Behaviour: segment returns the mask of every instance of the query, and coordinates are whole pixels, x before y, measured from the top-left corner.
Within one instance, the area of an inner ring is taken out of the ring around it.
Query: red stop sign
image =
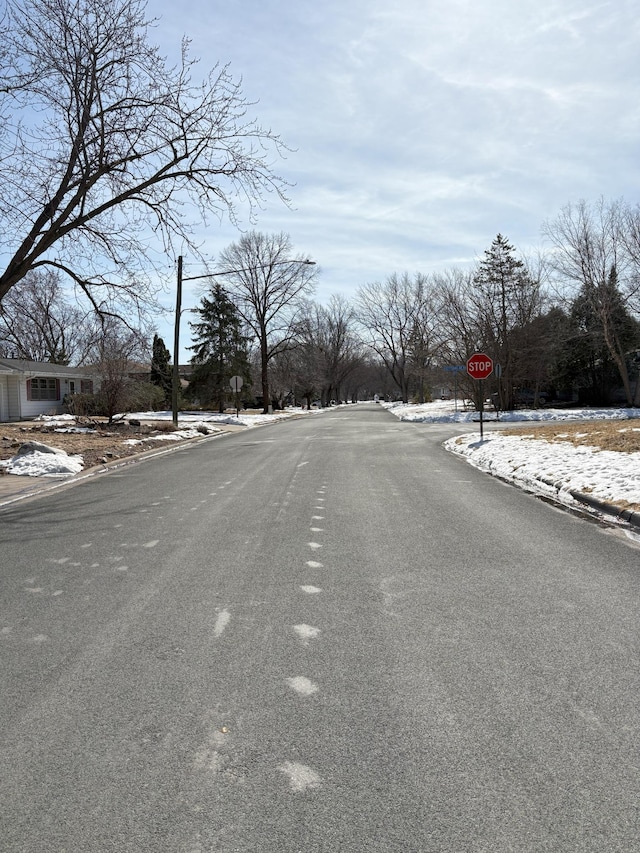
[[[468,359],[466,364],[467,372],[473,379],[484,379],[491,375],[493,368],[493,361],[489,356],[483,353],[475,353]]]

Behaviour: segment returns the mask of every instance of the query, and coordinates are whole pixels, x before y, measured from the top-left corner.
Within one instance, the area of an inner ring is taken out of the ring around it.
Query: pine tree
[[[200,316],[200,322],[191,323],[195,345],[189,348],[195,352],[191,360],[194,367],[188,391],[191,400],[198,400],[201,405],[217,407],[220,412],[224,412],[225,404],[231,393],[229,381],[234,375],[242,376],[245,388],[251,385],[248,355],[248,337],[243,334],[241,318],[234,304],[229,298],[221,285],[217,283],[211,288],[210,298],[204,297],[196,311]]]
[[[517,364],[524,354],[516,350],[514,332],[530,323],[539,311],[541,303],[539,283],[531,279],[523,262],[515,257],[515,248],[499,233],[479,265],[473,280],[478,293],[477,306],[484,337],[484,343],[495,362],[502,366],[502,376],[498,383],[500,407],[506,411],[514,407],[514,390],[517,378]]]
[[[591,405],[605,405],[609,402],[611,389],[616,383],[617,371],[611,359],[604,338],[601,324],[593,310],[592,306],[583,289],[572,301],[570,309],[558,331],[551,374],[552,381],[565,393],[570,393],[577,389],[580,403]]]
[[[164,405],[170,405],[172,398],[172,371],[169,365],[171,356],[162,338],[155,334],[153,340],[150,379],[151,383],[158,386],[162,389],[164,396]]]

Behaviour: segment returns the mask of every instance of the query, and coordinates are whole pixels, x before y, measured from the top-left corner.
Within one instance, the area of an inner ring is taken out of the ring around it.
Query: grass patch
[[[602,450],[626,453],[640,452],[640,421],[631,420],[625,421],[603,421],[574,423],[561,422],[553,424],[533,425],[529,423],[525,426],[509,428],[502,432],[506,435],[517,435],[555,443],[568,442],[576,446],[585,446],[594,447]]]

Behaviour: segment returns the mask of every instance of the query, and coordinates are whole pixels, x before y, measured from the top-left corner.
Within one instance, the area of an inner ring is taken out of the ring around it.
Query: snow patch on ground
[[[192,427],[199,425],[229,425],[250,427],[274,422],[294,416],[318,414],[316,409],[308,410],[300,408],[288,408],[281,411],[277,411],[270,414],[250,414],[240,411],[238,415],[203,412],[180,411],[178,415],[178,426],[188,424]],[[126,418],[144,421],[172,421],[172,412],[151,412],[132,413]]]
[[[146,436],[144,440],[138,439],[123,440],[123,444],[134,446],[150,442],[176,442],[222,432],[224,425],[234,425],[248,427],[271,422],[303,413],[302,409],[288,409],[269,415],[242,415],[238,418],[232,415],[202,412],[179,412],[179,428],[173,431]],[[14,457],[0,462],[9,474],[34,477],[52,477],[71,476],[83,471],[83,458],[79,455],[70,456],[65,451],[49,448],[44,453],[35,449],[23,453],[22,448]],[[90,433],[95,431],[89,428],[77,426],[75,416],[68,414],[41,415],[34,419],[47,424],[56,432]],[[116,416],[118,420],[134,420],[152,422],[171,422],[173,413],[167,411],[159,412],[148,411]]]
[[[449,439],[444,443],[446,449],[462,456],[476,467],[531,491],[558,498],[566,503],[573,503],[572,491],[587,494],[601,501],[612,503],[625,501],[640,504],[640,453],[622,453],[598,450],[591,447],[578,447],[566,442],[559,444],[518,436],[508,436],[492,433],[481,441],[476,433]]]
[[[321,787],[321,778],[314,770],[298,762],[285,761],[278,769],[288,777],[290,786],[293,791],[299,793],[309,790],[313,790]]]
[[[58,477],[64,475],[69,476],[81,472],[83,468],[83,458],[79,455],[69,455],[65,451],[49,448],[48,450],[34,449],[24,453],[20,453],[8,460],[0,461],[0,466],[4,467],[9,474],[40,477]]]
[[[534,409],[521,409],[497,414],[493,409],[484,412],[484,422],[510,423],[531,421],[540,422],[593,420],[623,420],[640,418],[640,408],[593,408],[559,409],[548,408]],[[429,423],[470,423],[479,421],[479,413],[463,401],[438,400],[430,403],[422,404],[382,403],[381,405],[402,421]]]

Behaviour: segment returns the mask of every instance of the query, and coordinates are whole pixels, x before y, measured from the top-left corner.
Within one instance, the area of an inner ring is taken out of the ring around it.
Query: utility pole
[[[174,332],[174,351],[173,366],[172,389],[172,412],[173,424],[177,429],[178,423],[178,401],[179,379],[179,339],[181,310],[182,288],[182,276],[183,258],[181,254],[178,258],[176,301],[176,308]]]

